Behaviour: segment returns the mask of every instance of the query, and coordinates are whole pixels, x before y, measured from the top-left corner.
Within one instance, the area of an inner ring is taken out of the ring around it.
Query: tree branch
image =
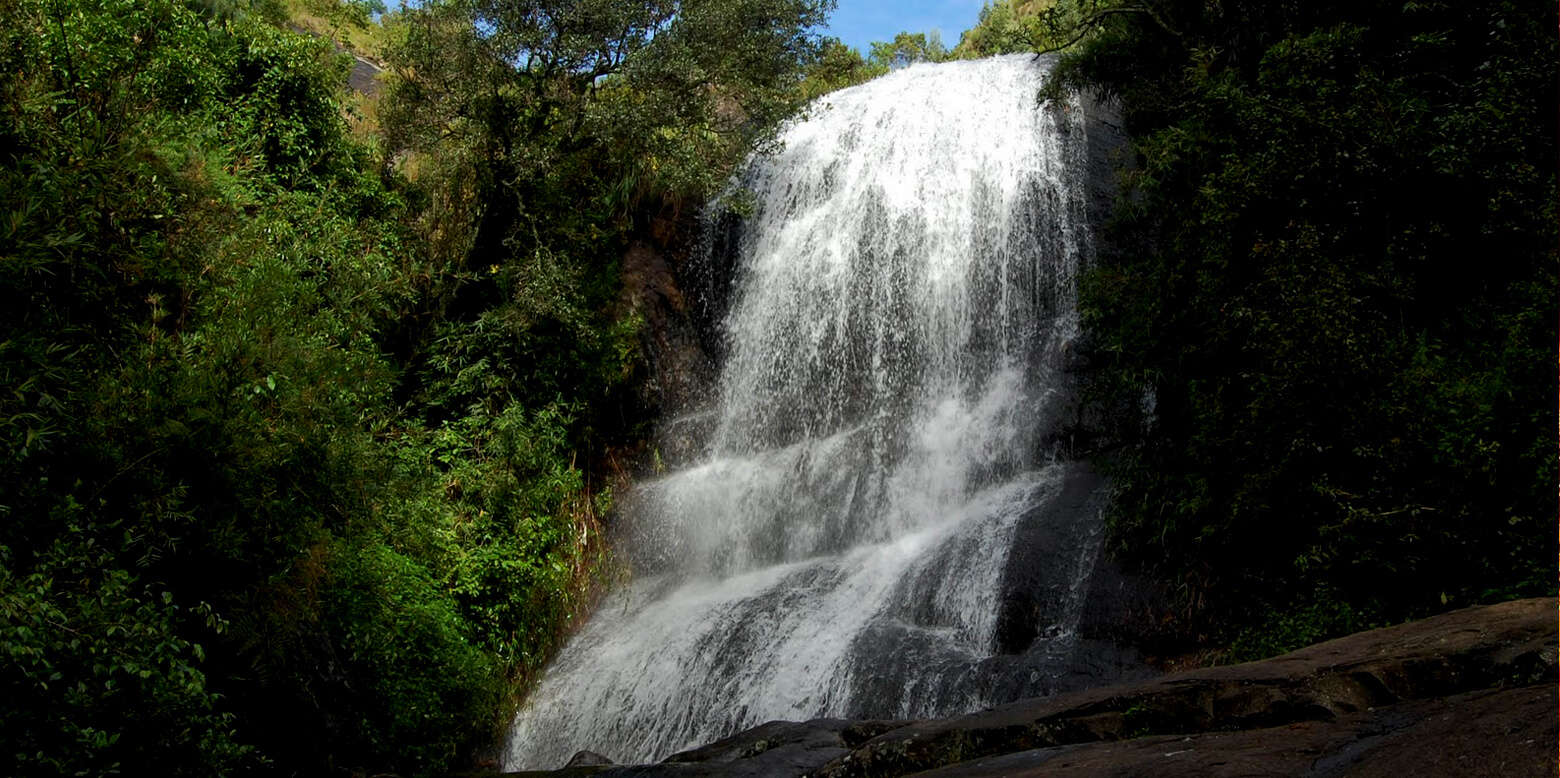
[[[1041,42],[1031,37],[1031,46],[1037,48],[1036,56],[1052,53],[1072,47],[1092,32],[1105,20],[1113,16],[1130,15],[1141,15],[1147,17],[1163,30],[1178,39],[1184,38],[1183,34],[1168,24],[1158,12],[1147,6],[1135,6],[1131,7],[1109,8],[1096,11],[1078,25],[1076,34],[1064,43],[1046,48],[1041,48]]]

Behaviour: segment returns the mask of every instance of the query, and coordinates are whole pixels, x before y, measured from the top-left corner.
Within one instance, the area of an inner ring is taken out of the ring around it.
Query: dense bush
[[[1553,426],[1557,305],[1555,8],[1531,1],[1155,2],[1063,2],[1040,19],[1056,44],[1082,40],[1063,67],[1066,82],[1120,98],[1137,157],[1112,234],[1114,250],[1086,280],[1084,304],[1092,337],[1091,399],[1101,418],[1115,421],[1111,470],[1120,488],[1111,520],[1117,555],[1175,584],[1188,613],[1222,624],[1291,633],[1281,648],[1355,626],[1552,588],[1556,471]]]
[[[658,42],[644,83],[587,83],[579,113],[495,115],[468,135],[460,117],[437,113],[449,94],[395,92],[402,122],[389,142],[352,135],[340,91],[349,61],[326,40],[290,32],[289,3],[218,0],[8,0],[0,3],[0,234],[0,462],[0,745],[20,774],[442,772],[492,744],[520,688],[583,608],[601,564],[598,521],[611,496],[590,471],[611,439],[636,432],[620,408],[635,359],[635,318],[616,308],[615,262],[634,223],[618,183],[651,170],[661,176],[626,195],[694,194],[798,99],[779,91],[807,53],[807,4],[715,4],[686,35]],[[704,157],[699,117],[715,116],[702,71],[736,74],[702,44],[764,17],[770,46],[741,48],[753,78],[729,85],[764,98],[743,102],[748,122]],[[577,80],[575,71],[513,71],[515,61],[476,51],[450,77],[501,73],[546,95]],[[378,33],[414,51],[427,20],[475,29],[465,6],[431,3]],[[343,25],[364,25],[370,4],[311,1],[306,10]],[[414,129],[432,139],[390,164]],[[498,149],[502,177],[471,175]],[[636,106],[658,88],[659,114]]]

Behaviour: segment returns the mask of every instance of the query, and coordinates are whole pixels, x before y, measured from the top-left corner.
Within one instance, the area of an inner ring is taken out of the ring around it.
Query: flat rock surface
[[[1485,690],[1448,698],[1414,701],[1343,716],[1331,721],[1303,721],[1278,727],[1182,736],[1156,736],[1037,749],[968,761],[922,773],[927,778],[957,778],[1111,776],[1155,776],[1159,778],[1214,778],[1242,776],[1306,776],[1313,778],[1340,776],[1538,776],[1555,774],[1555,741],[1560,732],[1555,713],[1560,700],[1553,685],[1504,690]]]
[[[890,776],[1175,776],[1506,776],[1557,774],[1557,601],[1541,598],[1465,609],[1402,625],[1363,632],[1262,661],[1176,673],[1149,680],[1012,703],[969,715],[914,722],[856,722],[827,719],[801,723],[772,722],[653,765],[580,767],[553,775]]]

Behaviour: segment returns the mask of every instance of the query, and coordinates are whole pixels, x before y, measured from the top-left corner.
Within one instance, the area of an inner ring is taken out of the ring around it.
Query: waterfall
[[[1074,278],[1089,252],[1085,110],[1080,102],[1038,102],[1047,61],[1015,56],[908,68],[825,97],[781,133],[778,150],[754,158],[734,184],[744,215],[722,243],[735,253],[723,329],[725,353],[700,455],[634,490],[623,509],[636,578],[612,594],[555,661],[516,720],[506,756],[506,768],[558,768],[577,749],[591,749],[621,762],[650,761],[769,720],[833,716],[899,718],[957,713],[1044,689],[1050,660],[1067,654],[1086,579],[1098,548],[1098,507],[1092,498],[1061,505],[1079,466],[1062,461],[1050,441],[1070,396],[1065,357],[1078,329]],[[1014,561],[1015,539],[1038,531],[1056,539],[1043,558]],[[1022,646],[1001,634],[1013,619],[1035,621],[1017,628]]]

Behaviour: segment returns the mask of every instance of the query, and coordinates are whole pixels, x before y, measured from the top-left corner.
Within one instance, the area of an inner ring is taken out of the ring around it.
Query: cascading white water
[[[1020,56],[912,67],[826,97],[783,133],[778,152],[754,160],[736,184],[751,196],[752,211],[740,224],[730,310],[724,321],[727,350],[705,451],[695,462],[635,489],[624,510],[638,577],[612,595],[552,666],[516,721],[506,759],[507,768],[556,768],[579,748],[642,763],[768,720],[839,716],[907,717],[952,713],[988,704],[1004,571],[1015,528],[1039,515],[1061,490],[1070,465],[1054,462],[1043,442],[1057,404],[1068,397],[1062,359],[1078,328],[1073,279],[1090,246],[1085,216],[1083,112],[1080,105],[1037,101],[1046,63]],[[1063,580],[1082,580],[1098,541],[1090,535],[1051,563]],[[1066,641],[1068,623],[1043,624],[1038,640]],[[1052,595],[1077,600],[1081,585]]]

